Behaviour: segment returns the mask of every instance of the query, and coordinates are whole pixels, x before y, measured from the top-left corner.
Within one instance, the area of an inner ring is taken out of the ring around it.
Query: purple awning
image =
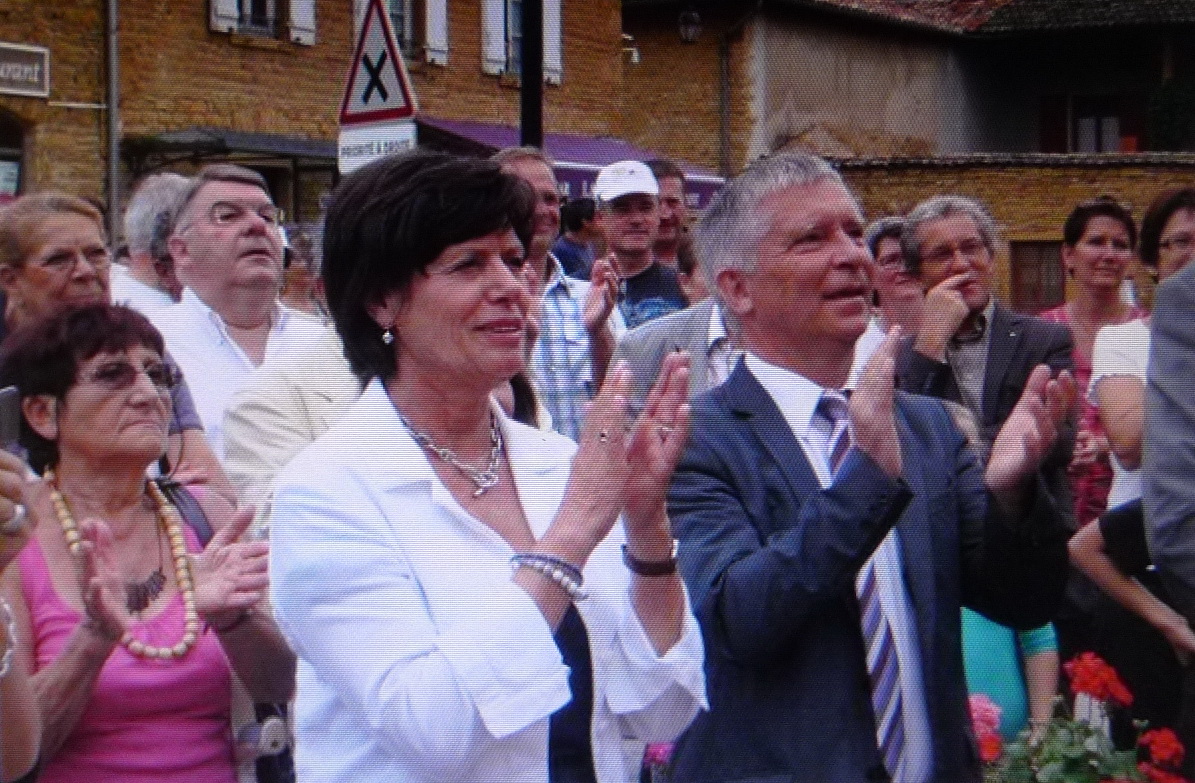
[[[648,160],[662,156],[623,140],[611,137],[595,137],[558,133],[544,133],[544,150],[556,161],[555,172],[563,194],[569,198],[588,197],[598,170],[605,165],[622,160]],[[420,143],[468,154],[489,155],[503,148],[518,146],[520,142],[519,130],[511,126],[467,120],[449,120],[420,116],[416,118]],[[724,179],[708,169],[677,161],[686,176],[686,196],[691,208],[699,210],[705,207],[722,186]]]

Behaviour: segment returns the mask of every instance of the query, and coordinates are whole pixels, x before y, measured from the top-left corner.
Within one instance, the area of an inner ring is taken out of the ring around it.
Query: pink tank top
[[[230,665],[214,632],[205,631],[196,646],[184,658],[165,661],[136,658],[118,644],[105,662],[83,715],[58,753],[44,765],[39,781],[45,783],[104,781],[127,783],[236,783],[230,724]],[[34,540],[18,555],[24,592],[33,622],[36,670],[42,670],[57,658],[82,616],[56,594],[40,545]],[[182,638],[183,616],[182,596],[178,594],[156,618],[133,625],[134,635],[150,644],[172,645]],[[190,528],[184,531],[191,552],[200,548]]]

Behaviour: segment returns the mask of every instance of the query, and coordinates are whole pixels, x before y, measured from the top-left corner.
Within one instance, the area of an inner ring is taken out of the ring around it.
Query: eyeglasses
[[[273,226],[280,226],[284,221],[284,212],[269,202],[257,205],[249,205],[224,201],[217,201],[209,208],[208,215],[210,222],[218,226],[226,226],[242,222],[251,214],[255,214],[265,222]]]
[[[904,257],[899,253],[889,253],[875,259],[876,265],[888,271],[903,271],[905,267]]]
[[[1170,237],[1159,242],[1159,247],[1167,251],[1171,251],[1181,253],[1185,253],[1191,250],[1195,245],[1195,235],[1184,233]]]
[[[980,239],[967,239],[954,246],[943,246],[934,248],[922,254],[923,263],[933,265],[946,265],[954,259],[956,254],[969,262],[976,260],[988,250],[986,246]]]
[[[74,272],[80,260],[84,259],[96,272],[102,272],[111,266],[112,258],[106,247],[93,247],[69,250],[65,249],[54,253],[46,258],[34,262],[35,266],[55,275],[68,275]]]
[[[87,379],[112,392],[122,391],[131,387],[142,372],[146,375],[160,394],[166,394],[174,390],[181,380],[180,373],[174,366],[161,362],[153,362],[139,369],[129,362],[113,361],[101,365],[89,375]]]

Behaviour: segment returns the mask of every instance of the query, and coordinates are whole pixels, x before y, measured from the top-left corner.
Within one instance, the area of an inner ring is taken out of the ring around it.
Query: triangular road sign
[[[388,15],[381,0],[369,0],[367,7],[340,111],[340,126],[349,126],[410,118],[416,113],[417,106],[402,56],[396,43]]]

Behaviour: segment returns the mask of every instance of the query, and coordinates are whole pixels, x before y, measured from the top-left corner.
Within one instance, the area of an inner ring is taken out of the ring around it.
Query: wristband
[[[635,574],[642,576],[662,576],[674,574],[677,570],[677,556],[678,542],[674,539],[672,543],[671,554],[668,559],[656,561],[641,560],[633,556],[626,544],[622,544],[622,553],[623,561],[628,570]]]

